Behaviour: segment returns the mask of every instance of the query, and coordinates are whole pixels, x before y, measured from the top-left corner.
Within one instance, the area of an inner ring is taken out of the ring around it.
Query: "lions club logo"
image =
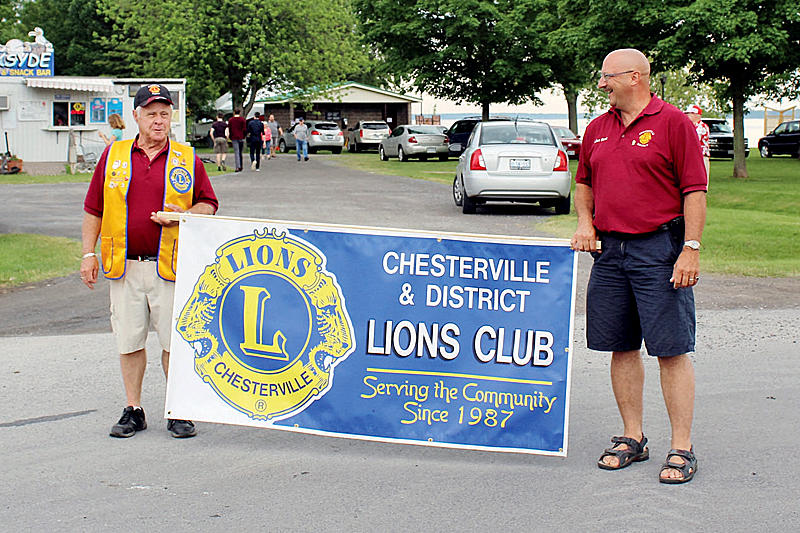
[[[640,131],[638,138],[638,142],[634,141],[635,144],[641,147],[647,147],[654,135],[654,132],[651,130],[646,130],[641,132]]]
[[[169,174],[169,179],[174,189],[180,193],[185,193],[190,190],[192,183],[191,175],[187,169],[180,167],[174,167]]]
[[[268,233],[267,229],[226,242],[217,250],[215,263],[207,266],[195,285],[192,295],[181,311],[176,327],[181,337],[194,348],[196,373],[227,403],[256,420],[276,421],[295,415],[326,393],[332,385],[334,368],[353,351],[353,329],[340,288],[334,275],[326,271],[324,256],[314,247],[287,234]]]

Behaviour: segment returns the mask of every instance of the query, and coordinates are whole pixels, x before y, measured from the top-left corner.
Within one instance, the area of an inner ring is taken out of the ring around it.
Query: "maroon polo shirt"
[[[167,158],[167,147],[160,151],[151,162],[143,150],[134,142],[131,156],[132,170],[127,197],[128,213],[128,255],[158,255],[161,227],[150,219],[151,213],[163,210],[165,189],[165,174]],[[85,198],[84,209],[87,213],[102,218],[104,203],[103,191],[105,179],[105,170],[109,147],[105,150],[96,167]],[[202,202],[214,206],[215,212],[218,207],[218,202],[203,164],[195,155],[195,166],[193,196],[193,205]]]
[[[246,121],[243,117],[239,116],[232,116],[228,121],[229,134],[231,140],[243,140],[246,135]]]
[[[594,225],[599,231],[639,234],[655,231],[661,225],[683,214],[683,195],[696,191],[707,191],[708,182],[701,151],[697,149],[698,141],[694,126],[685,114],[653,95],[650,103],[626,129],[616,107],[593,120],[585,130],[575,182],[591,186],[594,198]]]

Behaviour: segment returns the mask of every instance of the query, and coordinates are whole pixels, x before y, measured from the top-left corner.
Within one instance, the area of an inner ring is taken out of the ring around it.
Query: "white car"
[[[568,165],[568,156],[550,126],[544,122],[524,121],[492,121],[477,123],[459,160],[453,184],[453,195],[456,205],[461,206],[464,213],[475,213],[477,205],[490,201],[539,203],[541,207],[554,207],[556,214],[568,214],[570,210],[571,174]]]
[[[352,128],[348,130],[347,139],[347,149],[351,152],[359,152],[368,149],[377,149],[381,141],[390,135],[391,129],[387,123],[382,121],[360,121]]]

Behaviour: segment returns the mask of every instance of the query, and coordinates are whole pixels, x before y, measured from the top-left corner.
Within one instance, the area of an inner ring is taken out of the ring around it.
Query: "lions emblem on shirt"
[[[635,142],[637,146],[643,147],[647,147],[650,142],[655,134],[652,130],[644,130],[638,134],[638,138]]]
[[[353,327],[346,309],[344,297],[334,274],[327,271],[325,256],[309,243],[285,233],[268,232],[263,231],[233,239],[218,248],[215,262],[207,266],[195,284],[192,295],[181,311],[176,328],[181,337],[194,348],[195,356],[195,371],[225,402],[255,420],[276,421],[296,415],[332,388],[334,369],[354,351]]]

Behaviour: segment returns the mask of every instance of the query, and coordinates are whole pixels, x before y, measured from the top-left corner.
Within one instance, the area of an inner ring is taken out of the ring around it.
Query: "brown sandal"
[[[626,437],[613,437],[612,440],[614,447],[605,449],[598,462],[598,467],[607,470],[618,470],[629,466],[631,463],[645,461],[649,459],[649,450],[646,448],[647,440],[643,434],[642,440],[638,442],[632,438]],[[611,456],[617,457],[619,462],[618,466],[612,466],[603,462],[604,458]],[[616,448],[621,444],[625,444],[628,448],[624,449]]]

